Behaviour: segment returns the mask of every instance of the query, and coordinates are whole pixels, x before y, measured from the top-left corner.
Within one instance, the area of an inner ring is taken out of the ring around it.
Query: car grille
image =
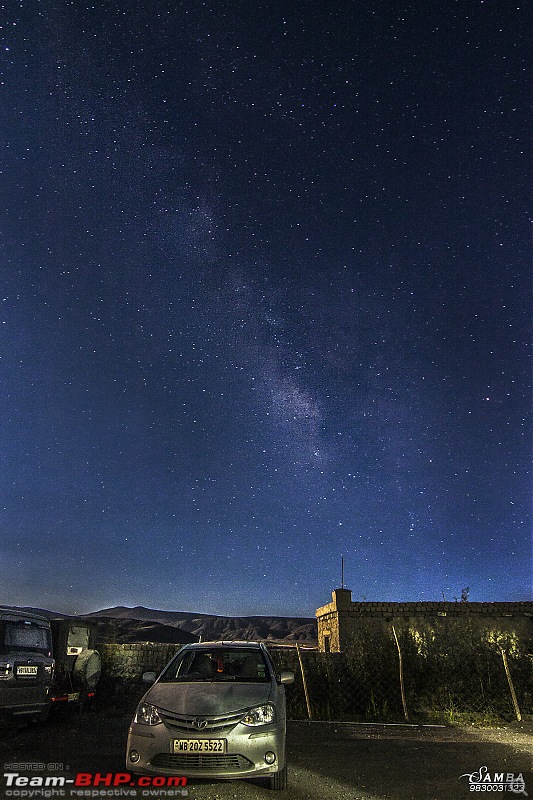
[[[201,753],[181,754],[158,753],[151,761],[152,767],[157,767],[182,771],[185,773],[189,770],[195,770],[200,769],[206,772],[212,772],[216,773],[242,771],[252,768],[254,764],[241,755],[237,754],[221,755],[223,754],[205,754]]]
[[[159,715],[167,727],[175,731],[190,733],[194,732],[198,733],[199,729],[203,733],[213,732],[220,733],[230,730],[242,719],[244,713],[243,711],[229,715],[216,717],[186,716],[173,714],[159,709]],[[198,719],[206,720],[207,724],[200,729],[194,722]]]

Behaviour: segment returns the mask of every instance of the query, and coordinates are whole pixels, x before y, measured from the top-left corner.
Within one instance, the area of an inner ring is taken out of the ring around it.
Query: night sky
[[[312,615],[341,581],[341,556],[354,601],[459,599],[465,586],[475,601],[531,599],[530,370],[530,9],[520,0],[371,1],[117,0],[14,0],[1,10],[0,439],[0,602],[78,614],[118,604],[219,614]]]

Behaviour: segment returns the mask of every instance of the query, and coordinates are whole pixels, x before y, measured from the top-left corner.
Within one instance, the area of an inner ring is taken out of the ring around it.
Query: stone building
[[[339,588],[332,591],[332,602],[316,610],[319,650],[323,652],[340,652],[348,647],[353,632],[364,623],[390,627],[393,623],[400,628],[406,626],[419,628],[422,626],[434,628],[451,624],[466,624],[483,629],[515,634],[521,641],[529,642],[530,652],[533,652],[533,602],[352,602],[351,590]]]

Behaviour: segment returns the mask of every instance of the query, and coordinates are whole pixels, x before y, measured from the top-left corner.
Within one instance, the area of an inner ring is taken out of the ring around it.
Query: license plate
[[[175,739],[173,742],[173,753],[226,753],[226,740],[222,739]]]
[[[25,666],[19,665],[17,668],[17,675],[26,676],[36,676],[38,673],[38,666]]]
[[[80,693],[78,692],[74,692],[76,693],[69,693],[67,697],[68,701],[76,701],[80,699]]]

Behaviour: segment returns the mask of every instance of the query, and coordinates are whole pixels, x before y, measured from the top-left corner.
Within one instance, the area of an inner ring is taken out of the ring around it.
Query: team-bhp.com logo
[[[177,796],[186,794],[187,777],[178,776],[135,776],[129,773],[77,773],[74,778],[68,778],[62,775],[23,775],[16,771],[3,772],[5,783],[5,794],[8,798],[67,797],[108,796],[119,797]],[[87,791],[92,789],[101,790],[95,794]],[[45,795],[42,790],[53,790]]]
[[[487,766],[482,766],[479,770],[461,775],[460,778],[468,778],[470,792],[507,792],[529,796],[527,795],[523,773],[497,772],[490,772]]]

